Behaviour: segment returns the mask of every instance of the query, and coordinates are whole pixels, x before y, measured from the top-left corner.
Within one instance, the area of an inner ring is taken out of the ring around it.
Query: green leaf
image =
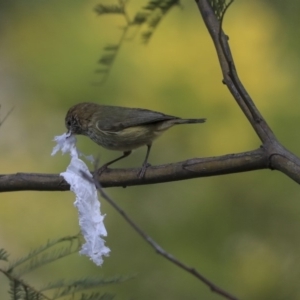
[[[94,9],[98,15],[111,14],[124,14],[124,8],[120,6],[116,5],[110,5],[98,4]]]
[[[9,254],[7,253],[5,249],[1,248],[0,251],[0,260],[7,261],[8,261]]]

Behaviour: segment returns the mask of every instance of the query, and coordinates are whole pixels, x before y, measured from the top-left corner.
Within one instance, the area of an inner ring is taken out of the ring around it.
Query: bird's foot
[[[151,166],[151,164],[147,163],[146,164],[145,163],[139,171],[137,175],[139,179],[140,177],[140,179],[144,178],[146,171],[147,168]]]
[[[97,175],[100,176],[103,172],[107,170],[108,168],[106,164],[104,164],[104,165],[100,167],[97,171]]]

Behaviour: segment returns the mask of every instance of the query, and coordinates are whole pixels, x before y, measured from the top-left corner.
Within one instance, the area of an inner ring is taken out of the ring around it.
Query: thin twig
[[[117,44],[117,48],[114,52],[114,56],[112,61],[107,69],[106,69],[104,74],[102,78],[99,82],[93,83],[93,85],[98,86],[102,86],[107,80],[110,75],[112,68],[117,57],[120,52],[120,50],[126,37],[129,27],[127,24],[126,26],[122,28],[122,32],[123,31]]]
[[[14,109],[14,107],[12,107],[5,116],[1,121],[0,119],[0,127],[12,112]]]
[[[228,40],[228,36],[223,32],[222,27],[220,30],[220,21],[216,16],[208,0],[196,0],[201,15],[214,43],[223,75],[224,81],[235,100],[242,110],[263,143],[271,139],[276,140],[270,128],[256,107],[253,101],[238,77]]]
[[[119,1],[119,3],[122,8],[123,8],[124,16],[128,26],[130,25],[132,21],[129,16],[126,9],[126,2],[128,1],[120,0]]]
[[[220,22],[216,16],[208,0],[196,0],[200,12],[203,20],[214,43],[223,75],[223,83],[225,83],[236,102],[240,107],[252,126],[258,136],[262,142],[268,158],[268,168],[279,170],[293,179],[298,176],[295,171],[300,169],[300,159],[295,155],[284,147],[278,140],[265,120],[255,105],[253,101],[240,80],[238,76],[228,41],[228,37],[220,27]]]
[[[95,166],[95,170],[93,173],[93,180],[86,174],[82,171],[82,176],[87,180],[94,183],[102,198],[103,198],[116,210],[135,231],[159,254],[168,260],[182,269],[193,275],[210,288],[210,290],[230,300],[239,300],[237,298],[216,285],[200,273],[194,268],[186,265],[172,255],[167,252],[156,242],[138,226],[120,206],[109,196],[105,192],[102,188],[97,178],[97,160]]]

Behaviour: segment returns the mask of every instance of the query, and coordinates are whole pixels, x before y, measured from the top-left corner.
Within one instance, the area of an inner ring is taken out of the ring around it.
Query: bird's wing
[[[145,109],[131,108],[112,106],[103,106],[101,116],[97,122],[97,126],[100,130],[109,131],[118,131],[126,128],[131,127],[153,123],[166,120],[178,119],[177,117],[168,115],[161,113]]]

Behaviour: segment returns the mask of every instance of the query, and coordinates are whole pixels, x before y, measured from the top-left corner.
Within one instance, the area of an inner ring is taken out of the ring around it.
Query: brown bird
[[[145,174],[148,163],[147,163],[152,143],[159,136],[165,131],[174,125],[178,124],[203,123],[207,120],[205,118],[197,119],[185,119],[145,109],[103,105],[99,105],[94,103],[79,103],[69,109],[65,118],[65,124],[69,133],[87,136],[99,145],[110,150],[114,150],[123,151],[123,155],[103,165],[98,171],[99,176],[110,164],[128,156],[132,150],[145,145],[147,146],[147,153],[141,169],[138,174],[138,178],[143,178]]]

